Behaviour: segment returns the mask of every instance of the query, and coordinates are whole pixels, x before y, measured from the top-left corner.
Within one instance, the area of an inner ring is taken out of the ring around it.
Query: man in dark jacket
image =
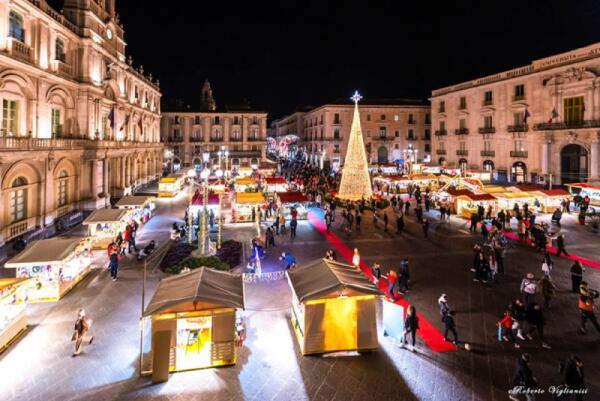
[[[557,240],[557,251],[556,255],[559,256],[560,256],[561,253],[564,253],[565,256],[569,256],[569,254],[566,250],[565,247],[565,241],[564,236],[562,233],[558,235]]]
[[[405,326],[404,345],[408,344],[406,338],[409,333],[412,337],[412,346],[414,350],[416,339],[416,333],[419,328],[419,319],[417,315],[415,307],[412,304],[408,309],[405,321]]]
[[[561,390],[571,390],[564,393],[564,394],[557,397],[557,400],[561,400],[573,394],[575,401],[582,401],[585,388],[584,375],[584,365],[581,359],[577,356],[571,356],[565,363],[561,363],[560,368],[560,372],[564,374],[564,388]]]
[[[526,312],[526,319],[528,323],[529,327],[529,331],[526,337],[530,340],[534,339],[531,334],[537,330],[541,343],[542,347],[548,349],[552,348],[545,342],[544,333],[545,320],[542,309],[540,305],[534,302],[535,303],[530,304]]]
[[[454,311],[450,311],[446,313],[445,312],[441,319],[444,324],[445,327],[444,338],[445,341],[449,341],[448,337],[448,333],[451,332],[452,333],[454,338],[453,343],[456,345],[458,342],[458,338],[456,330],[455,325],[454,317],[455,313]]]
[[[397,234],[401,234],[405,226],[403,216],[402,214],[398,214],[396,220],[397,230]]]
[[[520,401],[517,395],[525,395],[526,401],[534,401],[535,398],[533,392],[537,388],[537,383],[529,366],[530,356],[528,353],[523,353],[517,362],[517,367],[513,382],[513,386],[509,391],[509,398],[514,401]]]

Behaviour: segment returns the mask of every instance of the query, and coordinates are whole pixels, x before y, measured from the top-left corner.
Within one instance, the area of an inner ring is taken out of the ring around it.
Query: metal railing
[[[515,125],[510,125],[507,127],[507,131],[510,132],[526,132],[530,129],[529,128],[528,124],[513,124]]]
[[[447,135],[447,130],[436,130],[435,133],[436,136],[440,136]]]
[[[467,128],[458,128],[460,129],[455,129],[455,135],[468,135],[469,133],[469,129]]]
[[[548,123],[544,123],[534,124],[533,130],[540,130],[538,131],[547,130],[575,129],[596,128],[600,128],[600,120],[583,120],[581,121],[557,122]]]
[[[527,158],[528,156],[528,152],[526,151],[510,151],[510,157],[519,158]]]
[[[495,127],[480,127],[479,129],[479,133],[482,134],[492,134],[496,132]]]
[[[436,152],[437,155],[446,155],[447,153],[448,152],[444,149],[437,149]]]
[[[495,151],[493,150],[482,150],[480,153],[481,156],[486,157],[495,157]]]
[[[457,150],[456,151],[456,155],[459,156],[468,156],[468,150],[464,149],[459,149]]]

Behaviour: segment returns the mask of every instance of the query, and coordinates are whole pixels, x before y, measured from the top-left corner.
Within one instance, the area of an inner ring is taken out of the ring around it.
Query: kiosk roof
[[[112,223],[120,221],[130,212],[128,210],[120,209],[98,209],[93,212],[84,220],[83,224],[85,225],[103,223]]]
[[[116,204],[117,207],[122,206],[137,206],[141,207],[152,197],[148,196],[136,196],[128,195],[130,196],[125,196],[120,199],[119,200]]]
[[[54,238],[34,241],[28,245],[24,251],[12,258],[5,264],[5,268],[13,268],[25,266],[29,266],[38,264],[54,264],[63,262],[74,252],[81,242],[81,238],[74,238],[56,237]]]

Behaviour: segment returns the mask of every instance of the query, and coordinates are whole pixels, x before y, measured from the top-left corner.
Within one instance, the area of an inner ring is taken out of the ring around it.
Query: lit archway
[[[519,161],[514,163],[511,169],[511,181],[514,182],[525,182],[527,179],[527,167],[525,163],[521,161]]]
[[[485,160],[483,163],[483,170],[486,171],[492,172],[494,169],[494,162],[490,160]]]

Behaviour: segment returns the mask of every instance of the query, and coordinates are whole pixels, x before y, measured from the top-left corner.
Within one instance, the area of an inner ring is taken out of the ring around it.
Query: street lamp
[[[195,183],[194,179],[196,176],[196,172],[194,169],[190,169],[187,173],[189,180],[190,185],[189,186],[189,195],[188,218],[188,244],[192,244],[192,237],[193,229],[192,231],[193,219],[192,212],[193,192],[193,188]]]
[[[220,247],[222,231],[221,222],[222,224],[221,203],[221,193],[217,196],[219,197],[218,220],[218,228],[217,245],[217,249],[221,248]],[[219,167],[216,171],[215,174],[216,175],[219,180],[223,177],[224,173]]]

